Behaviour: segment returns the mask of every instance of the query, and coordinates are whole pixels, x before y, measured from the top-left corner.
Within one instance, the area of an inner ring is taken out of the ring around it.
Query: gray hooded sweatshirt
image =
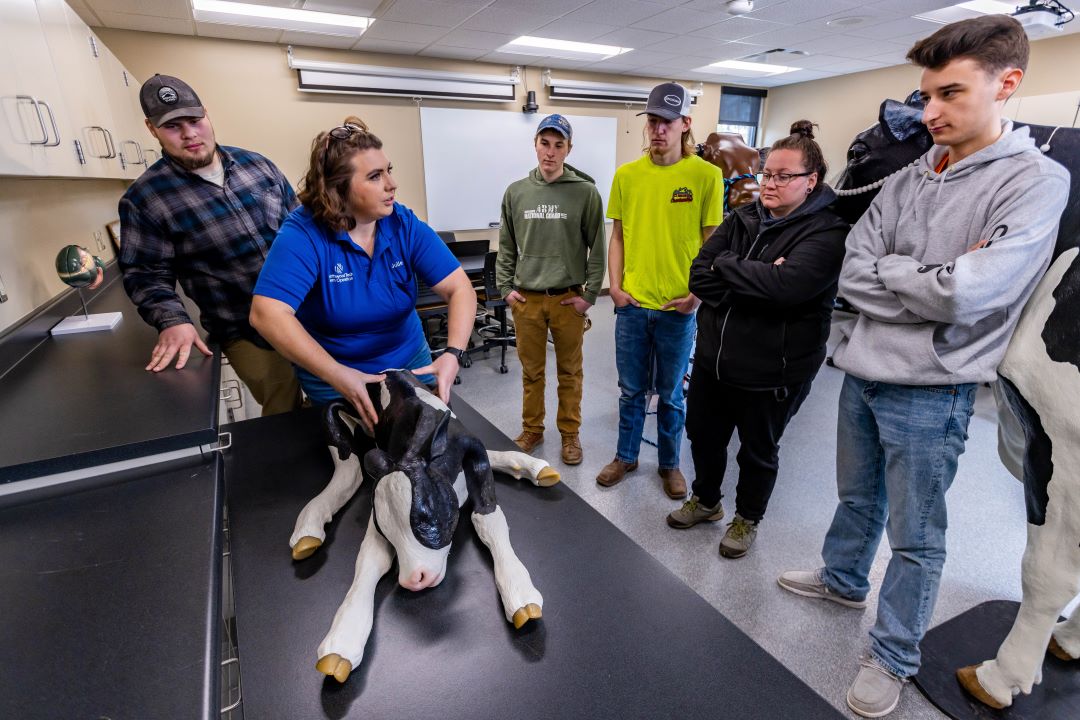
[[[1026,127],[1013,130],[1011,121],[1003,121],[1003,135],[994,143],[938,173],[934,170],[948,148],[936,145],[914,166],[892,176],[848,236],[838,293],[858,309],[860,314],[839,324],[841,340],[833,355],[837,367],[861,379],[907,385],[936,385],[992,381],[1024,305],[1049,264],[1069,190],[1068,170],[1039,153]],[[981,240],[986,246],[969,252]]]

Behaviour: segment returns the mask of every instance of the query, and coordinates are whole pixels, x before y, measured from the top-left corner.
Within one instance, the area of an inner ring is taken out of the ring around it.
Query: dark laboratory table
[[[113,281],[88,303],[90,313],[121,311],[124,318],[111,330],[47,338],[0,379],[0,483],[212,443],[216,440],[220,365],[219,356],[208,358],[194,350],[185,369],[151,373],[144,370],[158,333],[140,318],[113,269]]]
[[[0,717],[15,720],[208,720],[219,717],[222,476],[222,463],[217,456],[204,460],[197,457],[67,485],[66,492],[27,503],[27,494],[4,497],[0,514]]]
[[[229,425],[234,440],[225,460],[238,640],[245,717],[262,719],[419,718],[612,719],[753,717],[814,719],[843,717],[820,697],[573,492],[561,485],[545,489],[497,475],[497,497],[507,517],[514,546],[544,598],[543,619],[516,632],[504,617],[494,582],[490,554],[476,537],[467,513],[459,521],[445,579],[437,588],[414,594],[396,586],[396,564],[376,589],[374,626],[363,661],[343,686],[316,671],[317,649],[352,581],[356,555],[367,524],[372,492],[368,481],[330,526],[325,544],[309,560],[292,562],[288,542],[298,512],[326,483],[333,469],[314,412],[308,410]],[[461,400],[454,400],[455,413],[492,449],[514,449],[511,441]]]

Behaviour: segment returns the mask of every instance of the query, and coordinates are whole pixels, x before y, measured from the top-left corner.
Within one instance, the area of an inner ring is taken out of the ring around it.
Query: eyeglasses
[[[814,174],[812,170],[811,172],[795,173],[780,173],[774,174],[766,172],[761,173],[761,183],[764,187],[771,179],[775,183],[776,187],[786,187],[795,177],[805,177]]]

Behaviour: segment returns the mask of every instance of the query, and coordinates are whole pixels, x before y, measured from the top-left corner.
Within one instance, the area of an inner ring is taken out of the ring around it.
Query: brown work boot
[[[680,500],[685,499],[687,492],[686,480],[679,468],[672,468],[668,469],[659,469],[658,473],[663,480],[663,487],[665,492],[670,498]]]
[[[572,435],[564,435],[562,438],[562,459],[565,464],[572,465],[576,465],[582,463],[583,454],[578,434]]]
[[[638,466],[637,460],[629,464],[616,458],[601,470],[596,479],[597,483],[602,486],[609,487],[613,486],[623,480],[627,472],[635,471]]]
[[[517,446],[525,453],[531,453],[536,447],[542,443],[544,438],[543,434],[526,430],[523,430],[514,441]]]

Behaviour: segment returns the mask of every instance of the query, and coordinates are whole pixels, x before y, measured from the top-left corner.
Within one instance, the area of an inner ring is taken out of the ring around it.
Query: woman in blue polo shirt
[[[446,402],[474,321],[477,296],[459,263],[432,229],[394,199],[397,186],[380,140],[356,117],[348,117],[343,125],[318,135],[313,143],[309,167],[298,194],[302,206],[287,217],[270,249],[255,288],[250,320],[259,333],[295,365],[304,392],[317,404],[342,397],[354,404],[366,425],[373,425],[376,417],[364,384],[382,380],[381,370],[402,367],[435,377],[440,397]],[[433,362],[415,308],[418,276],[448,303],[448,350]]]

